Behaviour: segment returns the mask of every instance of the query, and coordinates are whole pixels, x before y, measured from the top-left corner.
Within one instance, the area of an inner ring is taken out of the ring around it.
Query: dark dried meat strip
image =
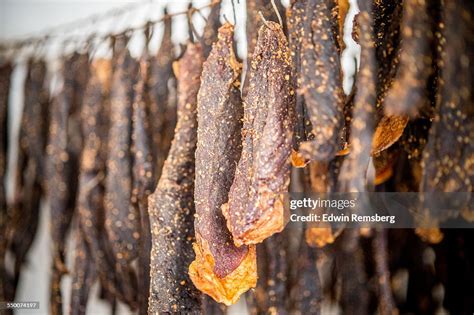
[[[219,29],[218,41],[214,44],[211,52],[203,67],[197,105],[198,117],[198,139],[196,153],[196,168],[195,191],[196,218],[195,225],[196,236],[195,251],[197,256],[189,268],[190,277],[196,287],[219,302],[229,305],[235,303],[240,295],[255,285],[257,276],[255,249],[246,246],[236,247],[233,242],[232,236],[227,228],[225,219],[221,211],[221,206],[227,202],[229,190],[235,175],[235,169],[242,151],[241,134],[243,107],[239,91],[241,66],[236,58],[233,48],[234,27],[227,23]]]
[[[271,0],[247,0],[246,4],[247,12],[246,26],[247,44],[247,58],[249,66],[257,43],[257,39],[258,31],[263,24],[260,14],[261,13],[265,19],[270,21],[277,22],[279,21],[277,13],[282,19],[286,18],[285,11],[283,6],[279,0],[274,1],[278,11],[276,13]],[[286,34],[286,25],[285,20],[283,20],[282,28]]]
[[[151,148],[151,143],[152,137],[150,133],[148,105],[149,105],[149,96],[147,88],[148,70],[148,59],[145,53],[140,62],[140,70],[137,83],[135,87],[135,97],[132,110],[132,135],[133,179],[132,201],[139,211],[140,216],[141,228],[139,256],[140,267],[138,271],[140,287],[139,301],[141,314],[146,314],[148,309],[149,279],[150,274],[149,270],[151,246],[151,238],[150,225],[148,211],[148,197],[152,192],[155,186],[155,180],[153,176],[153,158]]]
[[[203,32],[201,40],[202,48],[203,46],[204,57],[207,58],[211,51],[213,43],[217,40],[218,34],[218,30],[221,26],[220,19],[221,4],[221,0],[213,0],[211,10],[207,17],[207,21],[205,26]]]
[[[5,177],[7,161],[8,147],[8,102],[11,78],[13,67],[10,63],[6,63],[0,66],[0,126],[2,126],[0,130],[0,300],[5,301],[11,301],[13,290],[11,279],[12,276],[8,274],[5,268],[5,258],[7,247],[7,237],[6,233],[7,213],[5,182]]]
[[[337,252],[336,261],[337,272],[341,282],[341,298],[340,303],[344,314],[369,314],[369,290],[367,286],[367,278],[365,260],[364,261],[365,253],[361,244],[359,229],[345,229],[342,236],[338,239],[340,248]]]
[[[282,19],[286,19],[285,10],[280,1],[281,0],[274,0],[278,13],[275,10],[272,4],[272,0],[247,0],[246,5],[247,16],[246,21],[247,56],[245,76],[244,83],[242,89],[242,94],[246,96],[250,78],[250,70],[255,48],[257,44],[259,30],[263,24],[262,15],[265,20],[277,22],[279,21],[279,15]],[[283,21],[282,27],[285,34],[287,33],[286,28],[286,21]]]
[[[388,90],[392,84],[398,68],[400,52],[400,26],[402,18],[403,8],[402,1],[382,0],[380,1],[374,1],[371,9],[373,24],[373,38],[375,46],[375,52],[377,63],[375,64],[377,81],[376,88],[377,101],[376,102],[376,122],[382,118],[383,112],[383,103]]]
[[[474,145],[472,140],[474,136],[474,94],[472,90],[474,79],[474,69],[470,61],[474,45],[474,6],[472,2],[466,1],[452,1],[446,3],[443,8],[445,45],[441,63],[442,67],[440,94],[433,123],[423,157],[423,167],[421,191],[426,192],[472,192],[474,188]],[[466,199],[466,210],[462,213],[465,218],[472,221],[474,217],[470,201]],[[432,213],[428,210],[427,220],[438,221],[450,213]],[[425,207],[429,209],[429,200],[425,200]]]
[[[201,45],[189,43],[182,58],[175,65],[175,73],[178,79],[178,121],[170,151],[164,165],[162,174],[155,192],[149,196],[149,210],[152,238],[152,246],[151,257],[149,313],[177,313],[196,314],[200,312],[201,297],[198,290],[192,285],[188,275],[188,267],[194,258],[192,246],[194,239],[194,181],[195,153],[197,138],[197,118],[196,107],[202,67],[204,60]]]
[[[296,282],[293,287],[291,293],[293,308],[291,314],[321,314],[321,306],[323,295],[317,264],[317,258],[316,249],[310,247],[304,237],[300,240],[298,255],[298,260],[295,264],[297,269]],[[307,233],[303,233],[304,236]]]
[[[112,69],[112,61],[105,59],[96,59],[91,66],[91,76],[86,89],[81,114],[82,133],[84,138],[82,154],[81,153],[77,209],[78,224],[83,233],[83,237],[91,254],[100,283],[103,288],[128,304],[132,301],[127,297],[124,289],[128,284],[117,281],[114,270],[114,258],[110,242],[108,242],[104,224],[105,167],[107,155],[107,137],[109,122],[109,98]]]
[[[289,269],[289,263],[290,263],[288,250],[290,235],[286,229],[285,231],[278,233],[267,239],[259,246],[264,246],[266,253],[266,262],[267,274],[265,290],[267,294],[267,312],[271,314],[288,314],[289,312]]]
[[[137,71],[137,62],[131,57],[127,47],[127,38],[119,37],[116,43],[115,69],[112,77],[110,103],[110,127],[108,135],[108,155],[106,165],[105,196],[105,229],[115,257],[115,272],[120,279],[129,286],[128,296],[135,300],[137,284],[136,275],[130,263],[138,256],[140,233],[140,218],[138,210],[131,204],[132,190],[132,169],[131,142],[132,122],[131,118],[133,98],[134,93],[133,88]]]
[[[154,167],[153,176],[156,183],[160,176],[163,163],[167,156],[173,135],[172,133],[175,125],[176,117],[176,110],[175,105],[170,96],[170,84],[175,81],[172,69],[172,63],[175,58],[173,44],[171,39],[172,33],[172,19],[167,17],[164,21],[164,31],[160,47],[156,56],[150,56],[148,73],[149,77],[147,81],[147,86],[149,101],[149,121],[152,137],[152,155],[154,159]]]
[[[70,308],[70,315],[81,315],[86,314],[86,309],[89,296],[90,290],[96,278],[96,267],[90,250],[83,235],[83,232],[78,225],[76,229],[75,234],[74,263],[74,268],[72,274],[72,278]]]
[[[47,150],[48,160],[47,170],[48,176],[48,195],[51,208],[51,235],[53,242],[53,268],[51,284],[51,313],[56,314],[62,314],[62,302],[60,284],[62,276],[67,272],[65,264],[65,253],[66,239],[75,208],[78,183],[79,167],[79,160],[82,147],[82,139],[80,127],[80,111],[89,74],[89,63],[87,54],[74,54],[64,60],[63,71],[64,81],[63,88],[59,95],[53,100],[51,112],[51,123]]]
[[[38,223],[40,200],[44,192],[43,182],[40,174],[43,165],[45,145],[47,138],[48,126],[49,94],[45,82],[47,68],[45,62],[30,60],[25,85],[25,95],[23,113],[20,126],[19,143],[16,171],[14,204],[8,211],[7,239],[9,248],[15,257],[14,274],[14,290],[17,286],[22,265],[25,261],[27,253],[34,239]]]
[[[227,224],[234,238],[234,242],[237,246],[255,244],[260,242],[284,228],[286,218],[283,203],[283,195],[288,189],[290,173],[290,160],[294,123],[294,91],[290,55],[285,36],[280,25],[269,21],[260,28],[258,43],[253,56],[248,89],[248,93],[244,99],[243,150],[236,170],[236,174],[229,195],[229,202],[221,207],[227,220]]]
[[[301,86],[300,90],[304,97],[310,120],[312,124],[312,131],[314,138],[309,142],[302,144],[300,149],[303,155],[309,158],[319,160],[331,160],[341,148],[340,134],[344,125],[344,112],[345,99],[342,87],[342,73],[340,59],[340,51],[338,44],[337,8],[335,1],[329,0],[322,1],[308,0],[306,11],[307,17],[303,31],[301,63]]]
[[[373,135],[375,127],[376,79],[376,75],[375,46],[373,38],[373,26],[372,18],[369,12],[371,6],[367,1],[363,1],[361,5],[361,11],[357,18],[360,27],[359,42],[361,46],[361,53],[360,70],[357,79],[357,93],[355,97],[351,123],[351,153],[344,161],[339,176],[339,189],[342,191],[353,192],[364,191],[366,174],[370,156]]]
[[[424,106],[426,101],[425,93],[429,78],[433,71],[433,66],[432,43],[434,39],[434,35],[432,25],[433,19],[428,9],[430,5],[428,1],[420,0],[408,0],[403,2],[403,18],[401,28],[401,49],[399,67],[396,77],[389,91],[385,100],[384,109],[386,113],[393,114],[409,114],[416,117],[419,108]]]
[[[292,0],[286,14],[288,29],[288,39],[291,56],[292,58],[295,84],[296,92],[300,89],[302,85],[301,68],[301,57],[303,41],[304,28],[307,18],[306,10],[308,0]],[[297,92],[296,97],[295,113],[296,115],[294,141],[294,147],[297,151],[301,142],[306,141],[310,135],[311,131],[311,124],[307,115],[308,115],[303,95]]]
[[[379,300],[378,310],[381,315],[389,315],[397,312],[392,293],[390,277],[390,272],[388,264],[389,262],[387,238],[387,230],[380,229],[375,231],[374,239],[372,241],[377,281],[377,288]]]

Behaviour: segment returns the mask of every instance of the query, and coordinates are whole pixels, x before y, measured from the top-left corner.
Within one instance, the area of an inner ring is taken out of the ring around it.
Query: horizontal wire
[[[155,20],[149,20],[139,26],[126,28],[120,32],[104,34],[75,35],[65,36],[63,31],[82,27],[86,21],[87,22],[97,23],[100,20],[117,17],[125,13],[129,13],[131,5],[127,5],[118,9],[114,9],[102,14],[98,14],[53,27],[45,31],[41,31],[41,35],[30,36],[24,39],[14,41],[0,44],[0,52],[11,51],[22,49],[25,47],[34,45],[41,46],[45,45],[51,40],[55,38],[65,38],[60,42],[64,43],[75,42],[83,42],[95,40],[105,40],[111,37],[132,33],[139,30],[142,30],[151,25],[155,25],[173,17],[183,15],[193,14],[197,12],[201,14],[202,10],[215,6],[221,0],[214,0],[209,3],[198,8],[191,7],[186,10],[173,13],[167,13]],[[59,31],[63,32],[62,34],[53,34]],[[134,8],[143,3],[133,5]]]

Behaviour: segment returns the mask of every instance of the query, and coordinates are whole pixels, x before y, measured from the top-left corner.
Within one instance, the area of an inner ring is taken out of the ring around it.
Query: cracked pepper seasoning
[[[376,123],[380,120],[383,114],[383,103],[389,88],[392,84],[398,69],[400,50],[400,27],[402,16],[403,6],[401,1],[383,0],[374,2],[372,7],[373,31],[373,39],[375,47],[375,54],[376,62],[375,67],[377,83],[376,84]]]
[[[133,87],[135,82],[137,71],[138,62],[131,57],[127,47],[128,38],[121,36],[116,39],[115,48],[114,72],[112,77],[110,103],[110,127],[108,135],[108,154],[106,164],[105,197],[105,227],[115,258],[115,272],[122,282],[128,284],[129,290],[127,297],[131,300],[136,301],[137,295],[136,291],[137,285],[136,273],[130,263],[138,256],[139,250],[140,228],[140,221],[139,210],[131,203],[132,191],[132,158],[131,154],[132,108],[134,93]],[[131,307],[135,309],[135,302]]]
[[[445,3],[443,10],[445,20],[443,34],[445,38],[441,63],[442,69],[440,93],[433,123],[429,135],[428,142],[423,155],[421,192],[472,192],[474,188],[474,145],[472,139],[474,139],[474,94],[472,90],[474,79],[474,71],[470,61],[472,52],[474,48],[474,5],[467,1],[454,1]],[[429,208],[430,198],[426,199],[422,196],[426,210],[423,214],[423,219],[432,224],[437,223],[447,217],[450,213],[430,213]],[[474,217],[470,201],[465,199],[465,209],[462,213],[465,219],[472,221]]]
[[[353,112],[352,115],[350,136],[351,140],[351,152],[343,162],[339,176],[340,185],[339,190],[349,192],[364,191],[366,174],[369,161],[373,135],[375,127],[374,122],[375,116],[376,89],[375,44],[373,38],[373,33],[372,18],[370,14],[370,9],[364,9],[369,5],[364,1],[360,12],[357,18],[359,29],[359,41],[361,48],[360,70],[357,79],[357,92],[355,96]]]
[[[342,72],[340,62],[340,50],[338,44],[337,8],[334,1],[327,0],[323,1],[308,0],[306,11],[307,17],[303,31],[301,65],[301,86],[300,91],[304,96],[305,102],[312,125],[312,131],[314,139],[301,145],[300,151],[305,157],[320,160],[331,160],[340,149],[340,134],[344,125],[344,112],[345,98],[342,86]]]
[[[229,195],[229,202],[222,207],[223,214],[226,218],[228,227],[234,238],[234,242],[237,246],[255,244],[260,242],[283,229],[286,221],[282,194],[288,191],[290,171],[290,160],[294,123],[294,92],[292,74],[292,68],[286,39],[280,24],[268,21],[260,28],[258,42],[252,60],[248,90],[248,94],[244,98],[243,148],[241,157],[237,166],[235,177]]]
[[[246,68],[244,82],[242,89],[242,95],[246,96],[250,77],[249,73],[255,48],[258,38],[258,31],[263,24],[262,17],[263,16],[265,20],[273,21],[275,22],[279,21],[279,17],[286,19],[285,10],[280,1],[281,0],[274,0],[278,13],[275,10],[272,4],[271,0],[246,0],[246,7],[247,14],[246,23],[247,53]],[[286,35],[286,21],[283,20],[283,26],[282,24],[283,31]]]
[[[8,211],[7,213],[5,182],[5,178],[7,162],[8,134],[8,126],[7,122],[8,114],[8,101],[10,88],[11,76],[14,67],[9,63],[5,63],[0,66],[0,126],[2,126],[0,130],[0,300],[5,301],[9,301],[13,300],[13,283],[10,275],[5,268],[5,257],[7,249],[7,241],[6,228]]]
[[[149,210],[152,238],[150,284],[149,313],[155,314],[162,313],[183,313],[190,314],[199,313],[201,305],[201,296],[199,292],[192,284],[188,275],[188,267],[194,257],[192,246],[194,239],[194,189],[195,153],[197,138],[197,119],[196,106],[202,68],[204,60],[202,49],[199,44],[188,43],[186,50],[182,58],[174,64],[175,73],[178,80],[178,120],[172,145],[164,165],[162,174],[155,191],[149,198]]]
[[[242,293],[255,286],[257,277],[255,247],[235,246],[220,207],[227,201],[230,187],[234,178],[235,170],[242,150],[241,135],[243,108],[239,90],[241,65],[236,58],[233,48],[233,26],[228,23],[219,29],[218,39],[203,67],[197,105],[198,117],[198,139],[196,153],[196,169],[195,192],[196,218],[195,224],[196,240],[194,247],[196,258],[189,268],[190,277],[196,287],[216,300],[227,305],[234,304]]]
[[[89,62],[87,54],[74,53],[64,61],[63,70],[64,84],[62,90],[53,101],[51,111],[51,121],[49,139],[47,148],[48,160],[48,191],[51,208],[51,236],[54,244],[53,253],[53,270],[51,284],[51,313],[56,314],[62,314],[62,303],[60,283],[62,277],[67,271],[65,263],[66,238],[75,209],[79,170],[79,161],[82,148],[82,139],[80,121],[80,111],[83,101],[83,97],[89,75]]]
[[[297,91],[301,88],[302,84],[301,61],[302,46],[303,42],[304,28],[307,18],[306,10],[308,0],[292,0],[288,9],[286,16],[288,28],[288,37],[290,53],[292,58],[295,84],[294,84]],[[307,140],[311,132],[311,124],[309,120],[303,94],[296,92],[296,99],[295,111],[296,117],[294,139],[294,148],[298,150],[300,143]],[[304,165],[304,160],[301,164]],[[296,166],[297,163],[292,163]]]

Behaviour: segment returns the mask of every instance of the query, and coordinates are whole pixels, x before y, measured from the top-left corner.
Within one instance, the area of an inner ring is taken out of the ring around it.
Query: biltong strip
[[[176,75],[178,79],[178,120],[172,145],[164,165],[162,174],[155,191],[149,198],[149,210],[152,238],[152,247],[151,256],[149,313],[184,313],[191,314],[199,312],[201,298],[198,290],[192,286],[188,274],[188,267],[194,258],[192,246],[194,239],[194,193],[195,153],[197,138],[197,115],[196,111],[197,97],[204,58],[201,46],[196,44],[189,43],[183,56],[174,66]]]
[[[269,21],[260,28],[258,41],[251,64],[248,92],[244,97],[243,150],[236,170],[236,174],[229,195],[229,202],[221,207],[227,220],[227,224],[234,238],[234,242],[237,246],[255,244],[282,230],[285,224],[285,214],[282,194],[288,190],[290,175],[290,160],[294,123],[294,91],[290,55],[285,36],[280,25]]]
[[[312,131],[314,138],[309,142],[302,144],[300,149],[303,155],[310,159],[323,160],[331,160],[341,148],[340,134],[344,125],[344,111],[345,99],[342,84],[342,73],[340,59],[340,50],[338,43],[337,11],[334,1],[328,0],[322,1],[308,0],[306,10],[307,18],[304,25],[301,62],[301,86],[300,91],[304,96],[305,102],[312,125]]]
[[[201,40],[201,44],[203,48],[204,56],[206,58],[208,57],[212,49],[213,43],[217,40],[218,36],[218,30],[221,26],[220,19],[221,4],[221,0],[215,0],[212,4],[211,10],[207,18],[206,24],[204,28]]]
[[[428,80],[433,71],[432,63],[434,62],[432,53],[431,53],[434,36],[432,25],[433,22],[428,9],[429,5],[428,1],[418,0],[408,0],[403,2],[403,18],[401,28],[401,34],[402,40],[399,67],[397,74],[385,100],[384,109],[386,113],[393,114],[408,114],[413,117],[417,115],[420,108],[424,106],[426,101],[426,94]]]
[[[42,172],[48,129],[49,92],[45,84],[47,67],[45,62],[30,60],[28,64],[28,72],[25,84],[25,95],[23,112],[19,137],[19,148],[15,177],[14,200],[13,205],[8,211],[8,224],[6,234],[8,246],[15,258],[14,272],[13,295],[19,279],[21,268],[26,259],[27,253],[35,237],[38,224],[40,200],[44,192],[43,180],[40,174]]]
[[[109,122],[109,99],[112,70],[111,60],[99,59],[92,62],[91,67],[91,75],[86,88],[81,113],[82,134],[84,138],[80,164],[79,184],[77,202],[77,213],[79,229],[81,229],[82,237],[90,253],[89,259],[93,260],[98,278],[103,289],[127,303],[132,303],[126,297],[123,287],[129,284],[117,282],[114,271],[114,258],[112,250],[112,244],[108,242],[104,224],[104,208],[105,178],[107,151],[107,137]],[[90,267],[81,262],[81,266]],[[83,294],[89,294],[80,292],[76,292]]]
[[[174,75],[172,69],[172,63],[175,58],[173,44],[171,39],[172,33],[172,19],[167,17],[164,21],[164,31],[160,47],[156,56],[150,56],[148,73],[147,86],[149,101],[148,107],[149,115],[148,123],[150,127],[152,138],[153,174],[153,178],[156,184],[160,176],[164,161],[167,156],[171,142],[176,121],[176,105],[171,96],[173,92],[170,87],[175,81]]]
[[[474,136],[474,94],[472,90],[474,79],[474,70],[469,61],[474,47],[474,24],[473,20],[474,12],[474,4],[468,1],[449,1],[443,6],[444,26],[443,54],[441,63],[442,69],[440,93],[433,124],[430,131],[427,145],[424,152],[421,191],[428,192],[472,192],[474,188],[474,144],[472,140]],[[426,219],[438,221],[444,218],[449,213],[430,213],[429,201],[423,197]],[[467,220],[474,218],[470,200],[464,200],[466,207],[462,213]]]
[[[149,103],[149,97],[147,88],[148,70],[148,60],[146,51],[140,62],[140,70],[137,83],[135,87],[135,97],[132,110],[132,134],[133,178],[132,201],[134,205],[139,210],[141,225],[139,259],[141,267],[138,272],[141,293],[139,294],[140,314],[147,314],[150,276],[149,268],[150,264],[151,238],[150,225],[148,211],[148,197],[152,192],[155,185],[155,181],[153,175],[153,158],[151,148],[151,136],[150,132],[148,107]]]
[[[288,38],[290,51],[292,59],[294,73],[293,77],[295,81],[294,85],[297,91],[301,89],[302,84],[301,65],[304,28],[307,18],[306,10],[308,0],[292,0],[288,9],[286,16],[288,28]],[[300,143],[307,140],[311,135],[311,123],[310,123],[303,95],[297,92],[296,97],[295,113],[296,115],[294,138],[294,149],[298,150]],[[292,163],[297,164],[304,165],[304,161],[301,163]]]
[[[263,24],[260,12],[267,21],[279,22],[277,14],[279,14],[282,19],[286,17],[283,5],[281,3],[279,0],[275,0],[275,4],[279,12],[275,12],[271,0],[247,0],[246,4],[247,12],[246,26],[247,44],[247,60],[249,60],[249,65],[253,56],[255,48],[257,44],[257,39],[258,31]],[[284,20],[281,26],[286,34],[286,21]]]
[[[388,256],[387,231],[381,229],[376,231],[372,242],[377,280],[377,284],[379,303],[378,308],[380,315],[390,315],[395,313],[396,311],[395,303],[393,299],[391,286]]]
[[[351,123],[351,152],[342,164],[339,179],[340,190],[349,192],[364,191],[366,174],[369,161],[375,125],[376,83],[376,73],[375,46],[373,38],[373,28],[371,15],[368,1],[364,1],[361,5],[361,11],[357,18],[360,29],[359,42],[361,46],[361,58],[360,63],[361,67],[357,79],[357,93],[355,96],[354,105]]]
[[[292,314],[321,314],[321,306],[323,295],[317,264],[317,260],[316,249],[310,247],[305,238],[302,238],[299,245],[298,260],[296,263],[297,270],[297,277],[295,285],[291,288],[292,308],[293,306]]]
[[[127,38],[121,37],[116,39],[114,72],[112,77],[110,103],[110,127],[108,135],[108,154],[106,164],[105,197],[105,229],[115,257],[115,272],[122,281],[130,286],[127,296],[132,300],[136,301],[136,275],[130,263],[138,256],[140,233],[140,216],[137,208],[133,206],[131,201],[132,193],[132,167],[131,144],[132,120],[131,121],[135,78],[137,71],[137,62],[131,57],[127,47]],[[137,305],[131,304],[132,308]]]
[[[198,139],[196,153],[196,167],[195,194],[196,216],[195,226],[196,234],[195,252],[197,257],[190,266],[189,273],[196,287],[219,302],[232,305],[244,292],[256,284],[256,264],[255,249],[250,249],[246,246],[236,247],[227,228],[225,219],[220,208],[227,200],[230,187],[234,178],[236,166],[242,150],[241,135],[243,108],[239,90],[241,65],[236,58],[233,48],[233,26],[227,23],[219,29],[218,39],[203,67],[197,105],[198,117]],[[253,267],[245,270],[240,266]]]
[[[75,233],[75,235],[74,262],[74,268],[72,274],[72,285],[71,292],[70,313],[72,315],[81,315],[86,314],[87,303],[91,287],[94,283],[96,276],[96,267],[90,250],[87,246],[86,240],[84,239],[83,232],[78,226]]]
[[[65,254],[66,238],[75,209],[79,170],[79,161],[82,148],[82,136],[80,122],[80,111],[83,101],[84,93],[89,75],[89,63],[87,54],[74,53],[64,61],[63,69],[64,81],[62,90],[53,101],[51,112],[51,123],[47,149],[48,161],[48,192],[51,209],[51,235],[53,242],[53,269],[51,285],[51,312],[55,314],[62,314],[60,284],[62,276],[67,272],[65,264]]]

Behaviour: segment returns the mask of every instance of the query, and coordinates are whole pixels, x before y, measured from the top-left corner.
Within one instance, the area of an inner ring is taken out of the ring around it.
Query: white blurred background
[[[58,56],[79,46],[80,42],[70,43],[66,47],[62,44],[65,38],[72,36],[85,38],[94,33],[102,34],[119,32],[124,29],[141,25],[146,21],[159,19],[166,5],[170,14],[186,10],[189,0],[145,0],[141,1],[121,0],[0,0],[0,42],[8,42],[47,32],[53,37],[44,48],[31,47],[9,52],[17,61],[17,66],[14,72],[10,96],[10,111],[9,115],[10,143],[17,143],[23,100],[23,85],[26,73],[25,60],[33,52],[43,55],[48,59],[52,91],[57,85]],[[40,222],[37,236],[29,253],[28,260],[22,273],[16,301],[40,301],[40,310],[18,310],[15,314],[48,314],[49,286],[51,260],[50,247],[51,242],[48,231],[49,206],[43,202]],[[351,0],[351,9],[347,17],[344,40],[346,41],[347,48],[343,55],[343,65],[346,94],[350,89],[355,66],[354,60],[358,60],[359,48],[350,37],[353,17],[356,11],[355,0]],[[234,0],[236,12],[236,38],[239,56],[244,60],[246,55],[245,28],[245,0]],[[177,45],[186,41],[188,34],[185,14],[173,19],[173,40]],[[88,306],[88,314],[110,314],[108,304],[97,299],[98,287],[97,284],[91,294]],[[7,178],[7,196],[12,199],[13,176],[12,172],[15,168],[17,148],[13,147],[9,154],[9,160]],[[72,27],[67,23],[119,9],[125,13],[112,17],[99,19],[95,21],[82,22]],[[139,56],[143,46],[143,32],[138,32],[131,40],[130,47],[132,55]],[[70,291],[71,280],[69,276],[65,276],[62,283],[65,312],[68,313],[69,296],[65,293]],[[157,51],[161,37],[162,25],[157,23],[150,47],[152,53]],[[223,0],[221,20],[223,20],[223,13],[229,21],[234,22],[231,0]],[[230,314],[247,314],[242,298],[238,304],[230,308]],[[199,33],[205,21],[196,13],[193,22]],[[207,4],[209,0],[194,0],[193,5],[198,8]],[[121,305],[118,314],[131,314],[130,310]],[[106,54],[108,50],[102,49],[97,52],[98,55]],[[209,9],[204,9],[202,15],[207,16]],[[283,0],[282,2],[287,8],[289,0]],[[68,266],[71,267],[71,250]],[[48,32],[54,28],[52,33]]]

